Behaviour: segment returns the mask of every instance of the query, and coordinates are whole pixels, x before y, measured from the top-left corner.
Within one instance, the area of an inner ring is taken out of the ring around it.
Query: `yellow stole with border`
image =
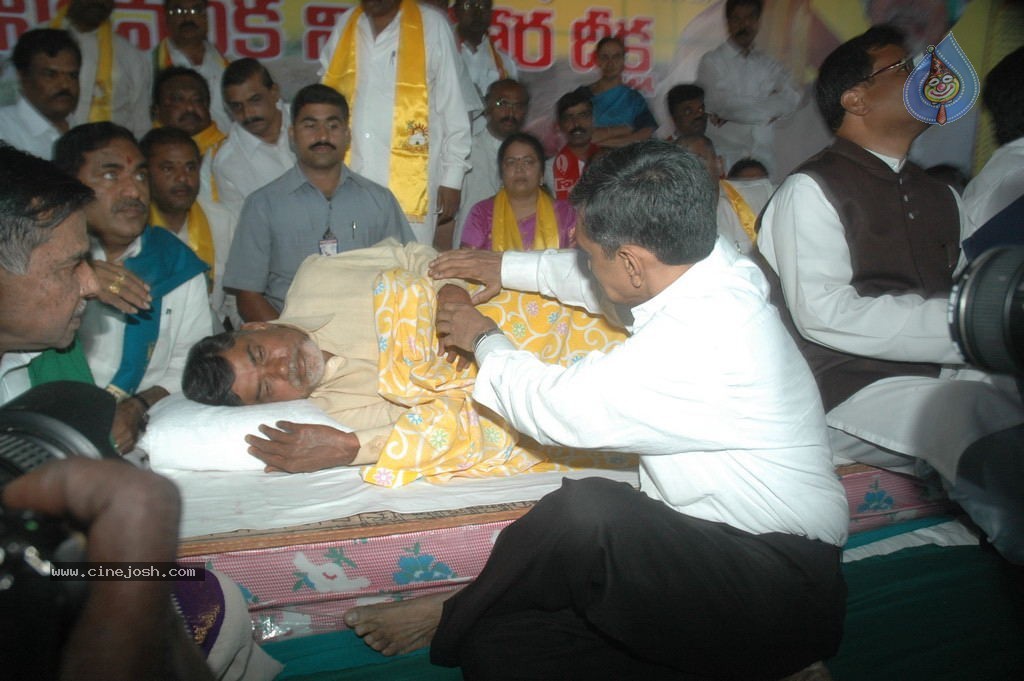
[[[113,83],[113,33],[112,22],[109,18],[96,29],[98,53],[98,60],[92,98],[89,113],[88,122],[110,121],[112,119]],[[64,28],[69,5],[62,7],[51,22],[52,28]]]
[[[524,245],[518,224],[504,187],[495,195],[492,219],[491,242],[491,251],[523,251]],[[536,209],[536,224],[532,250],[558,249],[560,245],[559,233],[553,201],[544,190],[538,190]]]
[[[208,273],[208,288],[210,288],[215,274],[215,249],[210,224],[201,206],[196,200],[190,208],[187,217],[187,244],[200,259],[210,267]],[[149,224],[171,231],[167,226],[167,221],[156,206],[155,202],[150,202]]]
[[[392,118],[391,150],[388,185],[411,222],[422,222],[427,214],[428,199],[429,121],[429,97],[427,84],[426,54],[422,15],[415,0],[403,0],[400,7],[399,26],[399,46],[396,65],[394,106]],[[364,12],[360,6],[350,10],[351,16],[340,38],[321,82],[337,90],[344,95],[352,108],[357,96],[357,22]]]
[[[751,244],[756,244],[757,233],[755,228],[757,217],[739,191],[727,181],[721,180],[720,185],[738,217],[742,228],[750,240]]]

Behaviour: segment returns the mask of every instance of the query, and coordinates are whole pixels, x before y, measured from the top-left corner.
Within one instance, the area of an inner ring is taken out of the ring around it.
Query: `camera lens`
[[[1024,374],[1024,246],[992,248],[971,262],[953,289],[949,301],[949,320],[952,337],[966,360],[973,365],[997,373]]]

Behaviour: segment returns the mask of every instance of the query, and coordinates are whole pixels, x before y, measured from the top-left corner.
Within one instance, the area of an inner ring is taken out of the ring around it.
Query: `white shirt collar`
[[[864,149],[881,160],[896,173],[900,173],[906,162],[906,157],[900,158],[888,156],[866,148]]]
[[[279,99],[275,106],[281,113],[281,125],[276,143],[271,145],[249,132],[236,121],[233,121],[229,133],[229,137],[233,137],[247,158],[252,158],[261,146],[279,148],[288,146],[288,134],[290,107]]]

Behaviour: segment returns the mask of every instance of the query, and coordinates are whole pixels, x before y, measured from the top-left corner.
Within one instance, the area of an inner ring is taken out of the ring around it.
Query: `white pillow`
[[[251,434],[260,435],[258,426],[262,424],[272,425],[279,420],[325,425],[349,431],[307,400],[303,400],[237,407],[211,406],[189,401],[179,392],[159,401],[150,411],[150,419],[145,433],[137,446],[149,454],[151,468],[155,470],[209,470],[213,471],[264,470],[263,462],[249,454],[245,436]]]

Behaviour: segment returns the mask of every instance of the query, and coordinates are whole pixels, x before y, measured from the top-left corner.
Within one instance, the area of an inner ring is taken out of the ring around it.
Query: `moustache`
[[[182,183],[174,185],[170,188],[170,193],[185,193],[189,194],[193,193],[194,189],[187,184]]]
[[[195,113],[190,111],[183,114],[179,117],[179,122],[198,122],[202,119]]]
[[[61,98],[74,98],[74,96],[71,92],[67,90],[63,90],[55,94],[51,98],[51,100],[55,100]]]
[[[584,134],[588,131],[587,130],[581,127],[574,127],[570,132],[569,134],[572,135],[580,134]]]
[[[147,205],[137,199],[125,199],[114,203],[111,211],[115,213],[128,211],[132,212],[139,211],[145,212],[147,209]]]
[[[259,123],[264,122],[265,119],[261,117],[254,117],[243,120],[242,125],[245,126],[250,126]]]
[[[328,142],[324,141],[325,142],[318,142],[313,144],[308,148],[315,149],[319,147],[326,147],[332,149],[336,149],[336,146]]]

